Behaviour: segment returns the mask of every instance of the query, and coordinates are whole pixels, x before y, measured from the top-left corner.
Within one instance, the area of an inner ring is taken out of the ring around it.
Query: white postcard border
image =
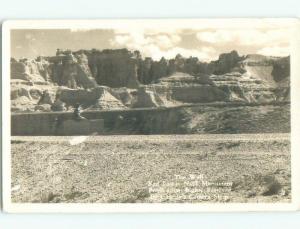
[[[2,108],[3,112],[2,117],[2,176],[3,208],[6,212],[47,213],[53,212],[58,213],[100,213],[123,212],[134,212],[138,213],[151,212],[207,212],[258,211],[291,211],[299,209],[300,203],[300,96],[300,24],[298,19],[285,18],[283,19],[263,19],[272,26],[276,26],[276,22],[288,26],[293,26],[294,32],[291,43],[291,158],[292,174],[291,178],[292,190],[292,199],[291,203],[219,203],[205,204],[201,203],[189,204],[185,203],[177,204],[163,204],[159,203],[143,204],[138,203],[128,204],[121,204],[115,203],[107,204],[85,203],[79,204],[47,203],[43,204],[27,203],[11,203],[11,166],[10,143],[11,139],[10,130],[10,46],[10,30],[13,29],[79,29],[128,28],[132,29],[157,26],[168,28],[173,27],[183,27],[187,25],[193,27],[200,22],[205,25],[211,27],[226,26],[234,28],[242,23],[250,26],[260,19],[241,19],[235,18],[233,19],[128,19],[122,20],[118,19],[112,20],[22,20],[6,21],[2,26]]]

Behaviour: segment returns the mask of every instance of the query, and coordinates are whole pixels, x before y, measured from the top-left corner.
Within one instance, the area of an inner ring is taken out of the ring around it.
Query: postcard
[[[3,24],[3,68],[2,81],[3,127],[3,206],[6,212],[187,212],[210,211],[290,211],[299,209],[300,178],[299,165],[300,111],[299,107],[300,39],[299,20],[284,18],[247,19],[243,18],[225,19],[213,19],[47,20],[24,20],[8,21]]]

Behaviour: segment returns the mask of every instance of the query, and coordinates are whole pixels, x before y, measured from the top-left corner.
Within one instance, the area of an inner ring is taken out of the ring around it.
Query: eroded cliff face
[[[54,103],[66,103],[66,109],[78,102],[83,104],[89,109],[118,109],[148,107],[165,107],[196,103],[231,102],[260,103],[282,101],[289,101],[290,91],[290,61],[289,57],[280,58],[255,55],[239,56],[236,51],[219,55],[219,60],[208,63],[201,62],[195,57],[185,58],[179,55],[170,60],[163,58],[157,62],[149,58],[142,58],[138,51],[132,52],[125,49],[117,50],[81,50],[76,52],[57,50],[56,56],[48,57],[40,57],[35,60],[23,59],[19,60],[11,59],[11,79],[12,90],[11,95],[13,111],[49,111]]]
[[[70,106],[73,107],[78,103],[81,104],[82,107],[89,110],[97,110],[110,109],[108,110],[117,109],[125,109],[126,107],[124,104],[111,93],[111,89],[105,86],[99,86],[89,90],[81,89],[60,88],[58,92],[60,96],[59,97],[61,101],[65,103],[68,108]]]
[[[18,61],[12,58],[11,61],[11,79],[17,79],[34,82],[44,82],[49,80],[49,62],[41,58],[39,58],[35,60],[21,59]]]
[[[88,56],[88,65],[91,70],[93,76],[99,85],[103,85],[115,88],[121,87],[136,88],[139,86],[137,71],[138,61],[133,53],[125,49],[121,49],[119,50],[106,50],[100,51],[96,50],[86,51],[82,51]]]
[[[255,55],[251,55],[241,58],[237,58],[236,54],[231,58],[229,54],[221,56],[220,59],[222,64],[213,71],[216,74],[210,73],[200,73],[193,75],[181,72],[176,72],[166,77],[161,78],[157,83],[145,86],[151,91],[163,97],[167,92],[169,101],[175,101],[183,103],[200,103],[223,102],[263,103],[281,101],[289,101],[289,62],[288,58],[273,58]],[[208,67],[211,72],[213,67]],[[216,65],[217,62],[213,62],[212,65]]]
[[[56,56],[48,58],[50,65],[51,78],[52,82],[57,84],[61,86],[66,86],[70,88],[76,88],[81,87],[86,89],[89,88],[93,88],[98,85],[93,77],[89,67],[88,66],[88,60],[86,55],[82,53],[78,53],[74,54],[70,52],[66,52],[62,53],[58,51]]]

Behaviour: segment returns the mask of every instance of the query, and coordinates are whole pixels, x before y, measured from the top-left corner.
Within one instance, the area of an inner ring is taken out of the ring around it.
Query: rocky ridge
[[[23,59],[17,60],[11,58],[11,97],[12,111],[18,112],[25,111],[51,111],[54,103],[64,104],[65,110],[77,103],[81,103],[85,108],[93,110],[102,109],[118,109],[152,107],[166,107],[186,104],[223,102],[228,103],[234,102],[253,103],[260,103],[289,101],[290,89],[290,62],[289,57],[270,57],[258,55],[239,56],[236,51],[220,55],[218,60],[208,63],[199,61],[196,57],[183,58],[179,53],[174,59],[168,60],[162,57],[160,61],[155,61],[148,57],[143,59],[138,51],[131,52],[126,49],[108,50],[94,50],[81,50],[74,52],[67,50],[57,50],[56,56],[44,57],[39,57],[34,60]]]

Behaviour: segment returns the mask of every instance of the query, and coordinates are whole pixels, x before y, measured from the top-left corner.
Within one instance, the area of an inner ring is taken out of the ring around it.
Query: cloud
[[[138,47],[141,46],[154,44],[158,46],[163,49],[164,49],[170,48],[177,44],[181,41],[181,37],[177,35],[169,34],[161,34],[148,36],[138,32],[133,32],[129,34],[118,34],[112,39],[110,43],[115,46],[127,46],[130,48]]]
[[[226,32],[228,31],[222,30],[216,30],[218,31],[210,32],[200,32],[196,34],[196,36],[198,40],[214,44],[217,43],[224,43],[229,42],[234,40],[234,38],[231,33]]]
[[[257,51],[257,54],[260,54],[270,56],[286,56],[290,55],[290,54],[289,50],[290,51],[288,47],[273,46],[269,47],[266,47],[261,49]]]
[[[243,45],[247,46],[256,45],[270,45],[277,44],[283,42],[287,42],[288,36],[291,30],[287,29],[277,29],[267,30],[247,29],[229,30],[225,30],[219,29],[221,30],[208,31],[198,32],[196,36],[198,40],[214,44],[222,44],[230,42],[234,42],[238,45]]]
[[[150,30],[142,31],[136,30],[129,32],[125,33],[119,30],[114,32],[117,34],[110,40],[110,44],[115,48],[127,48],[131,50],[139,50],[144,57],[149,56],[155,60],[159,60],[162,56],[168,59],[174,58],[178,53],[185,57],[191,57],[189,56],[197,57],[203,61],[207,61],[217,57],[216,50],[211,47],[207,47],[190,49],[180,47],[180,43],[182,40],[181,33],[178,31],[170,31],[166,32],[161,30],[159,31]]]
[[[177,54],[181,54],[182,56],[187,58],[192,56],[193,57],[197,57],[202,61],[208,61],[219,58],[218,57],[217,52],[212,48],[205,47],[200,49],[187,49],[179,47],[175,47],[165,52],[161,52],[163,53],[161,54],[167,58],[174,58]]]
[[[170,58],[174,58],[179,52],[183,57],[188,57],[192,56],[197,57],[202,61],[207,61],[217,59],[219,54],[229,47],[238,50],[250,50],[251,53],[257,53],[265,55],[282,56],[289,55],[289,47],[288,49],[290,29],[289,28],[267,29],[237,29],[194,30],[193,34],[197,42],[192,48],[182,46],[182,41],[185,30],[165,30],[145,29],[119,30],[121,29],[114,30],[114,36],[110,41],[110,45],[114,48],[127,48],[130,50],[139,50],[144,57],[149,56],[158,61],[161,57]]]
[[[179,47],[174,47],[170,49],[166,50],[162,50],[157,46],[153,44],[150,45],[146,46],[145,46],[143,50],[143,53],[147,56],[151,56],[154,60],[158,60],[162,58],[160,57],[166,57],[164,58],[170,59],[174,58],[177,54],[181,54],[182,56],[187,58],[192,56],[193,57],[197,57],[201,60],[204,61],[208,61],[217,57],[218,56],[214,54],[216,53],[211,51],[213,50],[203,49],[198,50],[196,49],[187,49]]]
[[[25,35],[25,39],[26,39],[30,41],[36,41],[36,38],[34,37],[35,36],[29,33]]]
[[[291,30],[287,28],[282,28],[280,29],[271,29],[267,30],[255,29],[248,29],[226,30],[221,29],[210,31],[201,31],[196,34],[197,39],[201,42],[209,43],[211,45],[215,47],[227,47],[225,46],[233,47],[237,50],[242,50],[246,48],[249,50],[251,49],[255,53],[266,55],[279,56],[285,56],[289,55],[289,41]]]
[[[70,32],[85,32],[90,31],[95,29],[89,28],[79,28],[73,27],[75,28],[70,28]]]
[[[180,36],[171,34],[172,35],[159,35],[153,38],[152,37],[152,42],[157,44],[160,48],[164,49],[168,49],[173,47],[181,41],[181,37]]]

